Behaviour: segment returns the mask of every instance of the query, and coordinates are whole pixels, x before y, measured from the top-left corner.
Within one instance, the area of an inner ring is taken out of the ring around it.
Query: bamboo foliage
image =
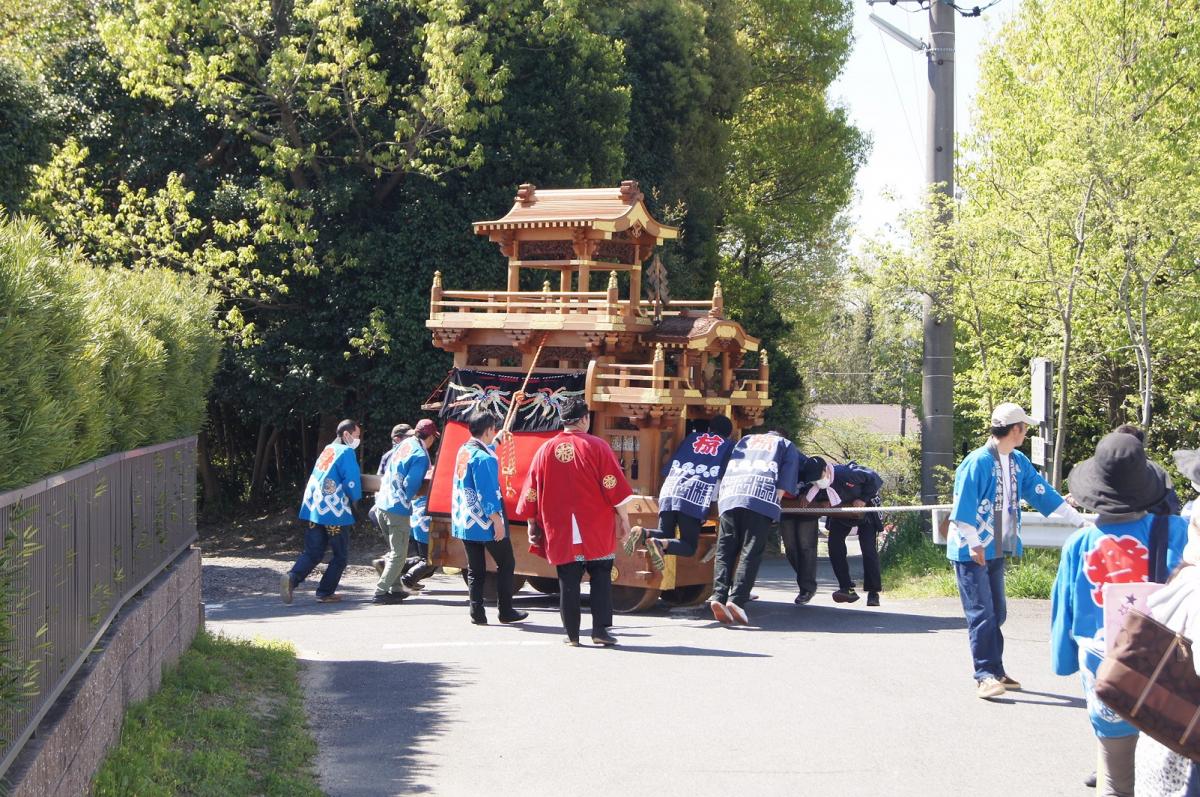
[[[29,219],[0,217],[0,490],[20,486],[104,454],[192,434],[200,429],[219,344],[212,327],[216,301],[197,278],[158,269],[96,269],[76,251],[55,249],[39,224]]]

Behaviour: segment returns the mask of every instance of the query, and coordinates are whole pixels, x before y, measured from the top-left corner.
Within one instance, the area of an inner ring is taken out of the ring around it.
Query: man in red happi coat
[[[588,434],[591,419],[585,400],[569,397],[558,409],[564,430],[541,445],[533,459],[516,513],[528,518],[532,550],[556,566],[560,585],[560,612],[569,645],[578,646],[580,621],[580,585],[585,572],[589,575],[593,643],[608,647],[618,642],[608,631],[612,621],[611,571],[615,553],[617,520],[624,535],[631,532],[626,505],[634,495],[610,446],[601,438]]]

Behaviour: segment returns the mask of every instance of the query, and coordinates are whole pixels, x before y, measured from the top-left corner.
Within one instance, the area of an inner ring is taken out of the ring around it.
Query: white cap
[[[1010,402],[1000,404],[994,408],[991,418],[991,424],[992,428],[1002,427],[1017,423],[1035,424],[1038,422],[1030,417],[1020,405]]]

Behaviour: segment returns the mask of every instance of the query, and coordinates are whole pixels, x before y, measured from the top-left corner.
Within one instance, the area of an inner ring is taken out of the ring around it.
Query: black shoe
[[[852,587],[847,590],[840,589],[834,592],[832,596],[834,602],[841,603],[852,603],[858,601],[860,597]]]
[[[867,602],[866,606],[872,606],[876,607],[880,605],[879,593],[875,591],[870,591],[872,592],[868,592]]]
[[[424,590],[425,586],[419,582],[411,581],[405,578],[401,578],[401,582],[404,588],[410,592],[416,593]]]
[[[509,613],[499,615],[499,622],[505,624],[518,623],[528,618],[528,612],[518,610],[514,610]]]
[[[605,647],[610,647],[618,644],[618,640],[606,631],[604,631],[599,634],[593,634],[592,639],[593,644]]]
[[[804,605],[809,603],[814,597],[815,593],[804,590],[805,591],[800,591],[794,600],[794,604],[799,605]]]
[[[381,592],[376,592],[373,599],[373,603],[380,604],[398,604],[409,596],[405,593]]]
[[[1084,781],[1085,786],[1089,788],[1095,788],[1097,780],[1097,774],[1094,770]]]
[[[473,624],[480,625],[486,625],[488,622],[484,610],[481,608],[477,610],[473,609],[470,612],[470,619]]]

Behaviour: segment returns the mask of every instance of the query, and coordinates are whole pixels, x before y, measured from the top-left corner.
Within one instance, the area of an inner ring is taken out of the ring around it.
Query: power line
[[[902,112],[913,148],[916,159],[924,170],[924,161],[921,154],[920,149],[917,145],[910,120],[904,103],[900,102]],[[883,38],[882,31],[878,31],[880,43],[886,60],[896,93],[897,98],[902,97],[899,87],[894,68],[887,52],[887,45]]]

